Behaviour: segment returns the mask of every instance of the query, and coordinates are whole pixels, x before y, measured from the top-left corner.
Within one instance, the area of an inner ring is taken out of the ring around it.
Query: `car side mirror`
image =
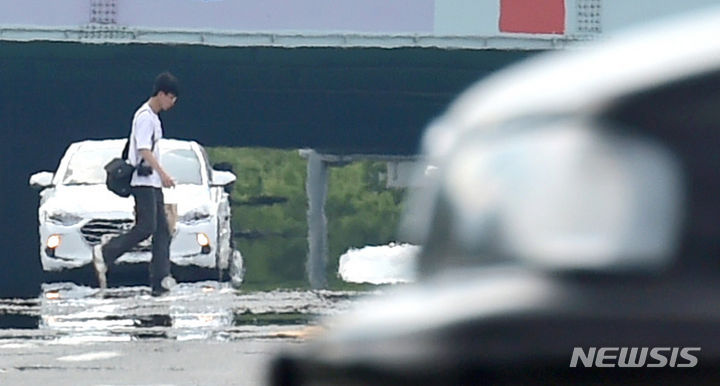
[[[212,171],[211,186],[226,186],[236,181],[236,177],[233,173],[226,171],[222,171],[213,169]]]
[[[43,172],[39,172],[32,175],[29,180],[29,184],[33,189],[40,190],[53,186],[52,181],[54,175],[52,172],[44,171]]]

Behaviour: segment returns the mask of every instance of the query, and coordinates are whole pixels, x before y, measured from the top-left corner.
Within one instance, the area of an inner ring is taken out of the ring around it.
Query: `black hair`
[[[165,93],[171,93],[176,96],[179,96],[179,92],[178,81],[176,77],[169,72],[163,72],[158,75],[155,79],[153,91],[153,96],[155,96],[161,91]]]

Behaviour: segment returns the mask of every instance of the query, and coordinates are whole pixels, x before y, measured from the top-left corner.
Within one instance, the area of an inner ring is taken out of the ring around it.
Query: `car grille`
[[[93,219],[84,225],[81,229],[81,233],[85,241],[93,246],[99,244],[102,236],[108,234],[116,236],[127,231],[134,225],[134,221],[129,219]],[[140,251],[147,252],[151,250],[151,243],[152,235],[149,238],[139,243],[140,244],[131,249],[131,251],[136,252]]]

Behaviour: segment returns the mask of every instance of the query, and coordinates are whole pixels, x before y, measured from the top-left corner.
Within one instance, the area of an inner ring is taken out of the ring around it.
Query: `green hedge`
[[[307,257],[307,199],[305,190],[306,160],[300,156],[297,150],[285,150],[262,148],[243,148],[211,147],[207,150],[212,163],[229,162],[238,178],[232,191],[233,213],[233,228],[236,246],[244,256],[246,269],[245,287],[257,289],[285,287],[294,288],[308,287],[305,268]],[[386,189],[384,178],[386,167],[384,162],[360,161],[344,166],[330,168],[327,203],[325,209],[328,220],[329,242],[327,276],[330,288],[346,288],[350,286],[337,279],[338,257],[351,247],[357,248],[367,245],[382,245],[394,240],[404,191]]]

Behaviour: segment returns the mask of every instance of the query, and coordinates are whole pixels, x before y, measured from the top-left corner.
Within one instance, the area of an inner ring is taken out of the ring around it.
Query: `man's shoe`
[[[94,245],[92,252],[92,260],[98,280],[98,284],[100,289],[107,289],[107,279],[106,277],[107,269],[102,252],[102,244]]]
[[[159,297],[164,295],[170,291],[161,287],[155,287],[151,289],[151,296],[154,297]]]
[[[170,275],[168,275],[161,280],[161,287],[167,290],[169,290],[176,286],[177,284],[176,280]]]
[[[174,286],[178,285],[176,281],[170,274],[162,279],[159,286],[153,286],[151,290],[151,295],[154,297],[161,296],[169,292]]]

